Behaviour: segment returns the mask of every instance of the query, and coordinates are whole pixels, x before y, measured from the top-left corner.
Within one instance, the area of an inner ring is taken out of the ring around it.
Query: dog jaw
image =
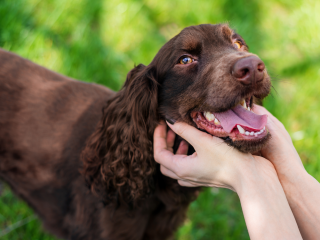
[[[207,112],[203,112],[195,111],[191,113],[191,117],[194,122],[199,129],[203,130],[212,135],[224,139],[229,145],[234,147],[243,152],[251,152],[251,153],[259,151],[266,143],[270,137],[268,130],[266,127],[267,117],[266,115],[260,116],[255,116],[259,119],[260,123],[254,123],[255,125],[246,124],[246,122],[239,118],[240,121],[239,124],[232,124],[230,129],[230,123],[225,125],[223,121],[228,121],[228,119],[223,118],[224,113],[215,114],[222,118],[222,124],[219,120],[213,113]],[[242,108],[246,111],[250,111],[252,109],[243,102],[238,108]],[[252,113],[253,117],[257,114]]]

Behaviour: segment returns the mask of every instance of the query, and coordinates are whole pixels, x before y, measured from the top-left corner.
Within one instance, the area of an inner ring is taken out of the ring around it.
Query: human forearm
[[[320,198],[320,184],[312,176],[307,173],[302,164],[298,154],[291,143],[283,144],[285,140],[276,138],[279,136],[274,136],[274,140],[281,147],[281,151],[274,148],[269,145],[269,148],[263,151],[263,156],[270,160],[273,164],[276,170],[279,179],[297,223],[303,239],[310,240],[319,239],[320,233],[320,210],[319,206]]]
[[[266,146],[261,152],[263,157],[267,158],[275,167],[278,177],[286,195],[286,196],[302,235],[304,239],[319,239],[320,233],[319,227],[320,225],[320,211],[318,202],[320,201],[320,184],[311,176],[307,173],[295,148],[294,147],[290,137],[284,126],[273,116],[263,108],[259,106],[255,106],[254,110],[261,114],[268,114],[269,118],[267,126],[271,134],[271,139]]]
[[[236,186],[236,190],[239,196],[250,237],[252,239],[288,239],[292,240],[297,239],[302,239],[293,215],[290,208],[283,190],[274,170],[267,165],[264,166],[264,169],[260,167],[256,168],[252,163],[251,166],[246,166],[245,171],[242,175],[243,177]],[[255,164],[256,166],[261,163],[258,158]]]
[[[288,201],[296,220],[301,233],[304,239],[310,240],[319,239],[320,233],[320,210],[319,206],[320,198],[320,185],[317,180],[310,175],[303,169],[294,169],[291,173],[286,175],[282,177],[281,183],[285,192]]]
[[[282,147],[281,152],[269,147],[269,149],[263,151],[263,156],[269,159],[273,164],[277,172],[278,177],[286,196],[288,202],[297,223],[303,239],[310,240],[319,239],[320,233],[319,227],[320,225],[320,211],[319,207],[320,191],[320,184],[311,176],[307,173],[302,164],[299,156],[291,143],[280,145],[282,140],[275,141]],[[276,139],[277,135],[273,138]]]

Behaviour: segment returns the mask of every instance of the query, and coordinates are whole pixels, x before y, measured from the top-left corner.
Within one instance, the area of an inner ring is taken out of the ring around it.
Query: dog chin
[[[260,151],[267,143],[271,137],[271,133],[267,133],[264,137],[257,140],[233,140],[229,137],[221,137],[228,145],[233,147],[237,149],[242,152],[247,153],[255,153]]]

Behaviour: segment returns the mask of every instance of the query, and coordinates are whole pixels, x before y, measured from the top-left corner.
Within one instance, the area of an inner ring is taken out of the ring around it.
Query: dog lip
[[[204,113],[199,111],[195,111],[191,113],[191,117],[198,128],[204,130],[208,133],[214,136],[219,137],[225,138],[228,137],[233,141],[249,141],[253,142],[257,141],[257,142],[264,138],[265,138],[268,133],[268,129],[264,128],[258,131],[257,129],[253,129],[249,127],[243,126],[245,133],[240,133],[240,132],[236,125],[229,133],[224,130],[221,125],[215,125],[209,122],[203,114]]]

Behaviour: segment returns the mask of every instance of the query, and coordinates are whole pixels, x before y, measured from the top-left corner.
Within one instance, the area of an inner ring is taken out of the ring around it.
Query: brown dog
[[[146,239],[159,240],[168,239],[183,221],[187,207],[195,197],[196,189],[180,187],[176,181],[163,176],[153,158],[152,142],[153,132],[160,119],[166,118],[172,121],[184,121],[212,134],[223,138],[231,145],[247,153],[259,150],[268,139],[265,116],[259,116],[251,112],[253,98],[261,99],[268,95],[270,88],[270,81],[263,62],[256,56],[250,53],[243,39],[226,25],[200,25],[187,28],[163,46],[149,66],[139,65],[129,72],[124,86],[117,94],[102,86],[76,81],[50,71],[31,62],[6,51],[0,51],[0,177],[5,180],[20,197],[27,201],[43,221],[46,228],[60,237],[70,239],[108,239],[112,240],[131,239],[135,240]]]

